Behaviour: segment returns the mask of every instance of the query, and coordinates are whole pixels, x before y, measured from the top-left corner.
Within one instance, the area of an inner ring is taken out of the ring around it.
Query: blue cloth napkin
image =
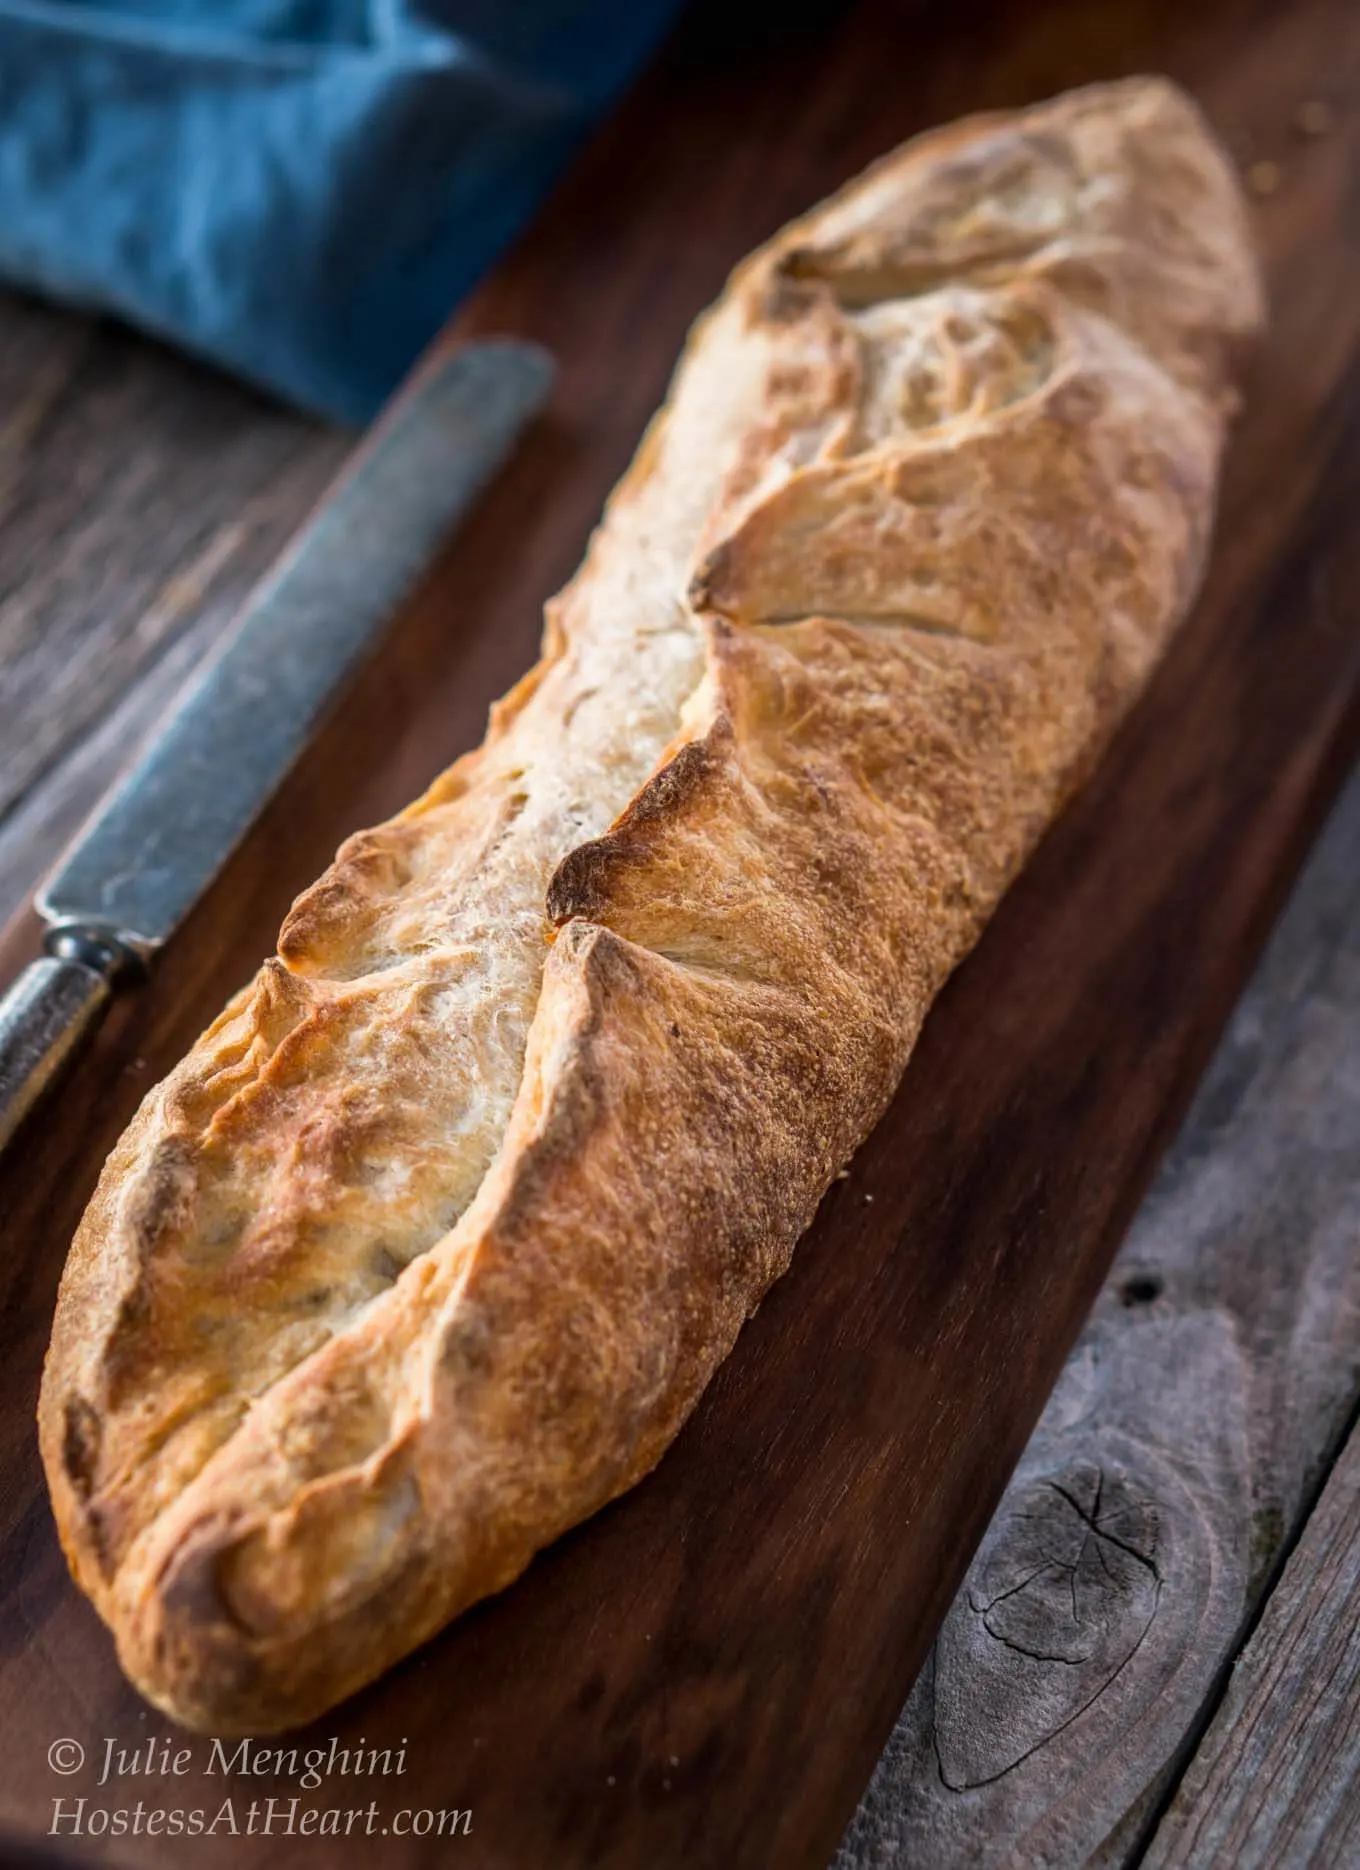
[[[114,312],[316,410],[349,421],[367,420],[481,271],[525,220],[587,125],[625,84],[676,10],[679,0],[197,0],[0,0],[0,275],[53,297]]]

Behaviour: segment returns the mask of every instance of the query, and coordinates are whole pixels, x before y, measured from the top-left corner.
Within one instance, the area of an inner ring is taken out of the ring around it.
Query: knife
[[[548,395],[554,373],[551,358],[535,345],[497,338],[467,346],[427,366],[252,596],[219,649],[127,775],[106,797],[37,893],[36,908],[47,926],[42,957],[29,965],[0,1002],[0,1149],[97,1026],[117,988],[142,976],[226,861],[294,761],[341,681],[426,570],[443,538],[496,470]]]

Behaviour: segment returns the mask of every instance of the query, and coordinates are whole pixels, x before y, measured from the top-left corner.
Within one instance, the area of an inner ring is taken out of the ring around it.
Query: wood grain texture
[[[1360,1386],[1360,782],[1353,779],[1312,857],[1021,1462],[843,1844],[837,1870],[906,1870],[906,1866],[1123,1864],[1136,1856],[1140,1829],[1197,1729],[1284,1545],[1294,1535]],[[1185,1835],[1240,1836],[1210,1816],[1226,1766],[1204,1776]],[[1303,1850],[1260,1862],[1310,1862]],[[1309,1525],[1303,1544],[1333,1535]]]
[[[219,634],[247,590],[296,527],[352,444],[350,436],[301,417],[118,327],[7,294],[0,296],[0,923],[6,919],[90,807],[173,689]]]
[[[1318,820],[1357,744],[1360,574],[1348,549],[1360,479],[1360,258],[1345,145],[1318,138],[1261,214],[1278,319],[1231,460],[1215,564],[1197,613],[1100,773],[1055,829],[931,1017],[898,1098],[657,1474],[326,1724],[326,1732],[407,1744],[408,1772],[382,1804],[471,1807],[462,1861],[502,1866],[813,1866],[827,1862]],[[563,578],[660,393],[687,320],[715,291],[728,264],[786,217],[913,129],[980,105],[1017,103],[1085,79],[1161,65],[1190,84],[1238,147],[1270,149],[1322,68],[1341,70],[1351,11],[1338,0],[1307,0],[1280,18],[1242,0],[1088,8],[1078,0],[981,5],[937,16],[870,0],[795,33],[734,32],[731,8],[701,17],[601,138],[458,327],[516,330],[552,343],[564,365],[555,417],[522,452],[393,631],[367,682],[344,701],[146,989],[119,1008],[50,1119],[0,1171],[7,1250],[0,1267],[7,1405],[0,1420],[0,1823],[45,1828],[53,1787],[43,1759],[51,1739],[161,1732],[118,1675],[106,1637],[65,1577],[37,1471],[30,1415],[61,1257],[100,1160],[137,1101],[271,942],[284,906],[350,827],[385,816],[480,732],[485,706],[533,657],[541,599]],[[194,1853],[207,1865],[309,1862],[287,1841],[217,1839]],[[328,1844],[327,1865],[438,1862],[416,1839]],[[181,1862],[172,1842],[144,1838],[120,1856],[135,1864]],[[32,950],[32,925],[14,926],[2,966]],[[293,1790],[268,1776],[233,1788],[241,1796]],[[222,1792],[200,1776],[183,1787],[185,1803]],[[147,1788],[128,1782],[114,1796],[127,1809]]]
[[[1226,1695],[1142,1862],[1147,1870],[1346,1870],[1360,1860],[1360,1433],[1352,1432],[1256,1629],[1232,1672]]]

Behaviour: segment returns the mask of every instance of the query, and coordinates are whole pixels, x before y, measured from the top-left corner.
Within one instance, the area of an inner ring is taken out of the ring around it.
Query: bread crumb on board
[[[1293,127],[1302,135],[1309,137],[1319,137],[1325,135],[1334,127],[1335,117],[1331,106],[1322,99],[1303,100],[1297,107],[1292,118]]]
[[[1336,118],[1333,107],[1323,99],[1313,98],[1300,101],[1291,113],[1289,126],[1298,137],[1316,139],[1326,135],[1335,128]],[[1249,192],[1259,198],[1266,198],[1277,192],[1285,178],[1284,170],[1280,162],[1269,158],[1257,158],[1244,164],[1244,179]]]

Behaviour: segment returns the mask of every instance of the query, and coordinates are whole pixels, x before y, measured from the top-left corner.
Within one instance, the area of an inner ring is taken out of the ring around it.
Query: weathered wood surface
[[[1360,501],[1360,232],[1353,223],[1350,130],[1302,141],[1290,126],[1320,82],[1342,116],[1353,11],[1340,0],[1309,0],[1276,16],[1242,0],[1090,7],[1078,0],[922,12],[869,0],[789,35],[740,37],[716,8],[627,107],[461,324],[546,338],[564,363],[556,419],[525,448],[170,953],[154,986],[118,1009],[51,1117],[0,1170],[6,1253],[0,1263],[0,1758],[0,1821],[34,1832],[48,1821],[50,1740],[164,1731],[120,1679],[106,1638],[65,1578],[36,1468],[30,1414],[61,1256],[100,1159],[153,1074],[165,1068],[270,941],[282,907],[346,830],[389,812],[480,731],[485,706],[531,659],[541,599],[562,578],[661,390],[685,323],[754,240],[892,142],[927,122],[1129,69],[1162,65],[1190,81],[1243,155],[1276,162],[1284,180],[1260,210],[1278,317],[1231,461],[1216,565],[1198,612],[1101,772],[1056,829],[933,1015],[902,1091],[674,1450],[645,1486],[545,1556],[523,1580],[323,1725],[322,1732],[410,1742],[400,1803],[472,1806],[477,1824],[461,1860],[495,1865],[814,1866],[830,1857],[1009,1473],[1357,738],[1360,588],[1352,519]],[[427,1862],[423,1846],[382,1838],[326,1848],[328,1865]],[[203,1864],[309,1861],[283,1845],[237,1839],[194,1851]],[[173,1843],[143,1839],[124,1862],[182,1862]],[[18,923],[2,948],[0,973],[32,949],[33,927]],[[252,1794],[293,1790],[265,1777]]]
[[[1010,1863],[1059,1867],[1129,1863],[1181,1752],[1193,1739],[1285,1542],[1293,1535],[1360,1389],[1360,776],[1335,811],[1226,1035],[980,1549],[842,1847],[837,1870],[937,1870]],[[1273,1650],[1232,1688],[1244,1733],[1225,1739],[1180,1828],[1181,1844],[1154,1862],[1303,1865],[1313,1861],[1281,1824],[1268,1854],[1233,1855],[1259,1800],[1281,1796],[1268,1780],[1237,1786],[1232,1815],[1215,1812],[1227,1776],[1302,1733],[1305,1716],[1274,1709],[1269,1731],[1246,1731],[1259,1680],[1277,1668]],[[1336,1736],[1318,1736],[1311,1766],[1290,1752],[1282,1770],[1298,1781],[1289,1814],[1303,1827],[1307,1799],[1334,1770],[1346,1718],[1331,1699]],[[1324,1547],[1335,1567],[1344,1530],[1357,1536],[1360,1448],[1337,1495],[1351,1516],[1309,1525],[1300,1553]],[[1285,1584],[1304,1593],[1308,1560],[1295,1555]],[[1360,1811],[1338,1785],[1318,1809]],[[1293,1670],[1317,1635],[1294,1630]],[[1342,1583],[1360,1591],[1360,1541]],[[1326,1595],[1326,1613],[1336,1626],[1342,1610]]]
[[[1143,1861],[1146,1870],[1352,1870],[1360,1860],[1360,1431],[1352,1433],[1251,1639],[1232,1673],[1224,1699]]]
[[[115,326],[7,294],[0,298],[0,925],[9,917],[197,658],[211,645],[243,595],[299,522],[353,442],[351,437],[294,415],[224,378]]]

